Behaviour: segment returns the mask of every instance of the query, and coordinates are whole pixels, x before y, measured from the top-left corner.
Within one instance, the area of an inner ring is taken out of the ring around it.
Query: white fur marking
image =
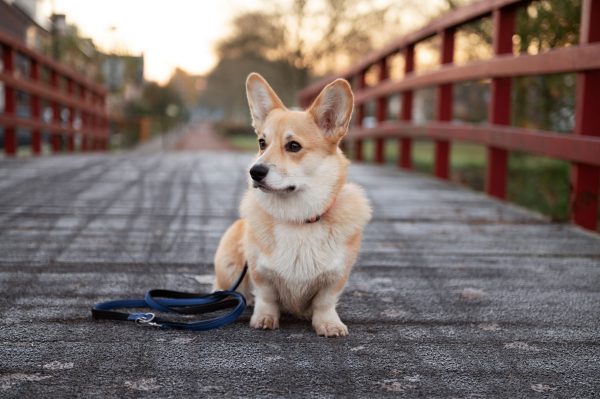
[[[344,269],[345,257],[345,247],[346,243],[343,236],[331,234],[328,227],[320,224],[314,225],[302,225],[302,226],[282,224],[276,225],[274,229],[277,245],[275,250],[263,267],[279,274],[292,285],[310,282],[321,274],[328,272],[340,272]]]
[[[329,157],[316,161],[303,163],[288,169],[285,175],[274,165],[269,165],[270,169],[265,181],[269,186],[279,190],[291,186],[295,186],[296,190],[293,194],[275,195],[271,193],[255,192],[261,206],[276,219],[297,222],[302,222],[323,212],[325,207],[330,199],[336,183],[339,177],[339,171],[335,157]],[[256,162],[261,162],[261,156]]]

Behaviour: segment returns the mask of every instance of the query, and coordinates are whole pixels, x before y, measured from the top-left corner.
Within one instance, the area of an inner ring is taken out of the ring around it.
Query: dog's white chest
[[[326,274],[343,273],[346,248],[342,237],[336,236],[326,224],[308,225],[279,225],[274,228],[275,243],[276,247],[271,255],[258,262],[258,268],[275,274],[289,285],[300,284],[308,284]]]

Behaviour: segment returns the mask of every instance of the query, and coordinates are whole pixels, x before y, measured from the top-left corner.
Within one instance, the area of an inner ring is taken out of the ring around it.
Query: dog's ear
[[[317,125],[326,137],[337,142],[346,134],[353,110],[354,106],[354,100],[350,85],[345,79],[337,79],[324,88],[308,110],[308,112],[314,119]]]
[[[252,73],[247,77],[246,84],[246,92],[253,122],[252,125],[258,133],[267,116],[273,109],[280,108],[284,109],[285,107],[279,98],[264,78],[260,75],[256,73]]]

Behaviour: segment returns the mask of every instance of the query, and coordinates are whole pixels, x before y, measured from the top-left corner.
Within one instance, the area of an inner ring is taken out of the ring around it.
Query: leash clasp
[[[163,325],[154,322],[152,321],[156,318],[154,313],[139,313],[135,319],[136,324],[147,326],[160,327]]]

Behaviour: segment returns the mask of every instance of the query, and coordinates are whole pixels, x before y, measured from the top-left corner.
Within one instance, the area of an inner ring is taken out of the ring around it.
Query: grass
[[[511,153],[509,157],[508,184],[508,199],[512,202],[547,215],[553,220],[560,221],[568,221],[569,177],[569,163],[542,157],[518,153]],[[451,145],[451,180],[480,191],[484,190],[485,182],[486,150],[484,146],[468,143],[456,142]],[[433,170],[434,156],[434,145],[432,141],[420,140],[415,140],[413,144],[413,167],[417,171],[431,174]],[[398,147],[394,141],[388,141],[385,148],[385,157],[386,163],[395,163],[398,155]],[[373,142],[369,140],[364,143],[363,153],[367,161],[373,161]]]
[[[242,151],[255,152],[258,148],[257,139],[255,135],[245,134],[234,134],[227,137],[231,144],[236,148]]]
[[[568,205],[570,188],[569,175],[569,163],[542,157],[519,153],[510,153],[509,162],[507,195],[510,201],[548,216],[555,221],[568,221]],[[456,142],[451,145],[451,180],[479,191],[484,190],[485,183],[486,151],[485,146],[461,142]],[[434,152],[434,143],[427,140],[414,140],[413,145],[412,160],[414,169],[419,172],[431,174],[433,170]],[[235,135],[230,137],[232,144],[239,149],[249,151],[256,151],[256,138],[252,135]],[[385,163],[396,164],[398,155],[398,146],[395,140],[387,140],[385,148]],[[363,145],[364,161],[373,162],[374,146],[372,140],[366,140]],[[352,148],[348,152],[348,156],[352,158]]]
[[[570,190],[569,169],[569,163],[551,159],[519,153],[512,153],[509,158],[508,196],[509,200],[538,211],[557,221],[564,221],[569,219],[568,211]]]

